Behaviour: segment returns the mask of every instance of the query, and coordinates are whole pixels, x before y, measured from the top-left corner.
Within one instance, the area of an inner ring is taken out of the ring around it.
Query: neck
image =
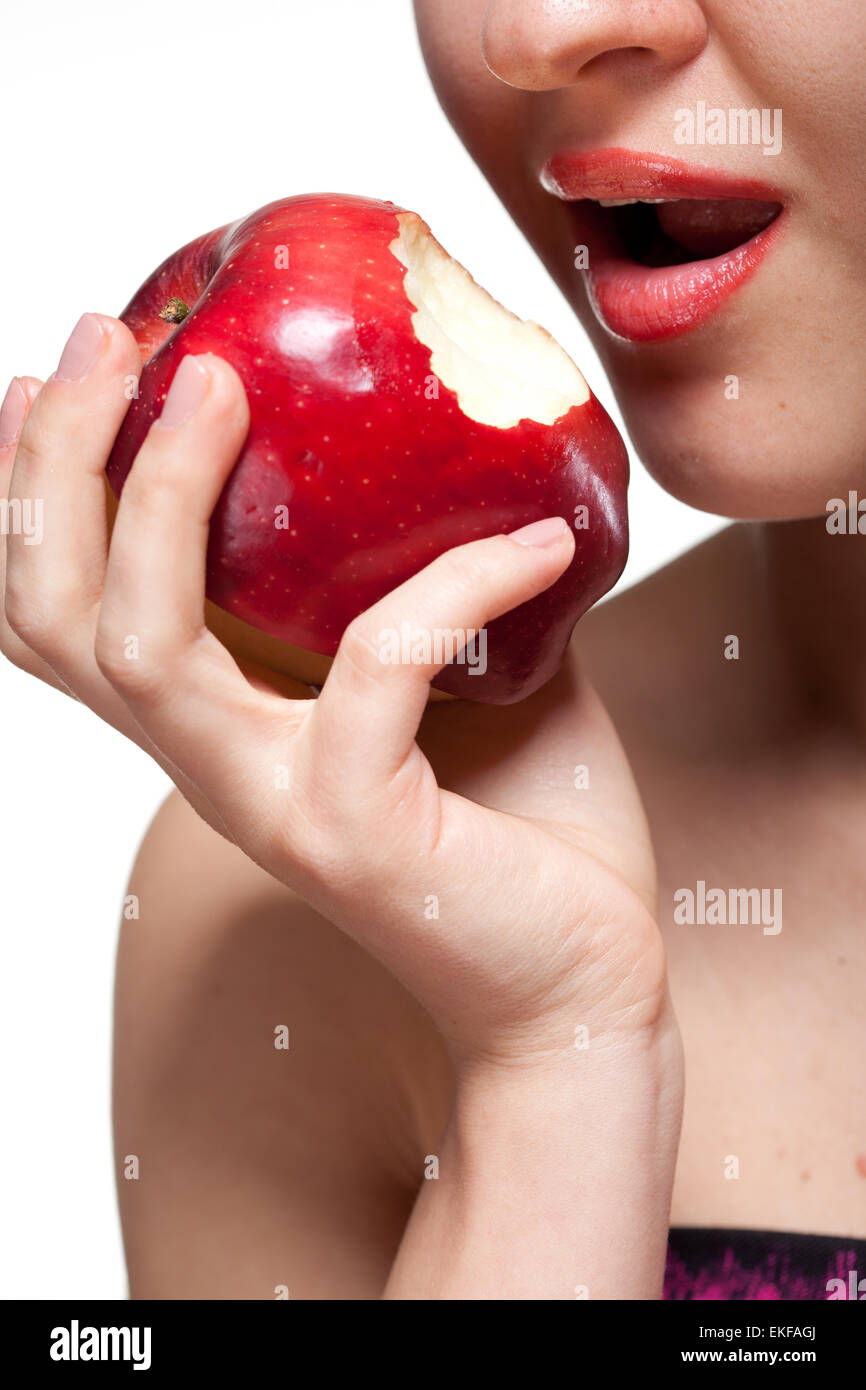
[[[748,528],[767,597],[770,621],[780,645],[785,675],[792,683],[792,695],[808,720],[828,724],[836,734],[866,746],[866,535],[828,533],[825,517],[787,522],[762,523]]]

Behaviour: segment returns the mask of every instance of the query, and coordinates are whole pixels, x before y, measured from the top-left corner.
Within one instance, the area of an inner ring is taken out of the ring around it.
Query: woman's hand
[[[234,370],[217,357],[185,358],[126,484],[109,548],[103,473],[140,361],[134,339],[119,321],[87,314],[44,387],[28,378],[13,388],[4,423],[9,435],[21,416],[20,436],[0,450],[0,496],[8,485],[11,518],[26,500],[43,505],[44,536],[37,545],[11,527],[6,540],[5,611],[0,646],[13,663],[70,692],[153,754],[204,818],[378,957],[429,1010],[461,1065],[542,1062],[581,1043],[615,1048],[672,1034],[662,947],[654,919],[654,869],[643,815],[619,744],[591,691],[571,691],[567,767],[548,766],[522,806],[511,788],[503,810],[443,790],[416,740],[436,665],[382,663],[378,650],[382,631],[475,629],[553,584],[572,558],[574,539],[566,522],[552,520],[509,537],[495,536],[448,552],[350,624],[319,699],[281,697],[249,678],[204,624],[205,553],[210,515],[243,442],[249,421],[245,393]],[[445,704],[431,709],[424,726],[447,728],[466,715],[484,738],[485,710]],[[590,789],[571,786],[573,760],[590,766]],[[550,692],[533,698],[537,709],[550,705]]]

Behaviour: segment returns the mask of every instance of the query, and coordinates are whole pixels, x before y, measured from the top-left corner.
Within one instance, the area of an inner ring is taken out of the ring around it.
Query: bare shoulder
[[[119,1172],[129,1154],[137,1155],[141,1181],[119,1183],[133,1297],[273,1298],[276,1286],[289,1286],[293,1297],[375,1297],[387,1274],[429,1152],[447,1115],[450,1081],[439,1039],[421,1008],[377,962],[200,820],[175,792],[162,805],[140,847],[128,890],[138,898],[138,918],[123,923],[118,955],[115,1042],[115,1134]]]

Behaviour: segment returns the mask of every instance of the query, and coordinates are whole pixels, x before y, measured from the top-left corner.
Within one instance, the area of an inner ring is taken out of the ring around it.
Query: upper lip
[[[565,201],[626,198],[714,199],[733,198],[783,202],[778,189],[764,181],[683,161],[666,154],[642,153],[616,148],[595,150],[565,150],[554,153],[543,163],[539,180],[548,192]]]

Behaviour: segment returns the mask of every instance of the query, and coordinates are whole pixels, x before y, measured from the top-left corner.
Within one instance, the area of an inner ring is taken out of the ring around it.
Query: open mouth
[[[637,342],[658,341],[680,335],[706,321],[755,270],[777,238],[784,216],[784,203],[761,186],[656,156],[637,155],[624,151],[605,151],[587,155],[562,155],[548,161],[541,175],[545,189],[568,203],[577,254],[585,246],[585,257],[575,254],[575,265],[585,273],[591,305],[602,324],[613,335]]]
[[[597,208],[607,214],[608,233],[611,243],[619,242],[625,255],[642,265],[655,268],[672,266],[718,257],[746,243],[772,223],[783,209],[781,203],[742,199],[670,199],[648,200],[630,199],[626,200],[599,200]]]

